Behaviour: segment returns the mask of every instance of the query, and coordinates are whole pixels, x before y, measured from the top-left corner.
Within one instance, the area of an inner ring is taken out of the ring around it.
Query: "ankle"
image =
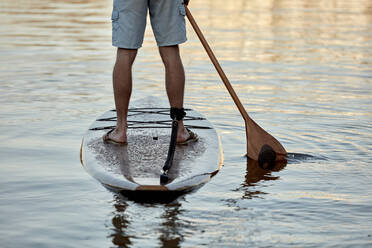
[[[170,112],[170,116],[172,120],[176,119],[178,121],[182,121],[185,116],[186,116],[186,111],[185,113],[184,108],[181,108],[171,107]]]
[[[115,127],[117,133],[126,133],[127,127],[126,123],[125,125],[121,124],[123,125],[117,125],[116,128]]]

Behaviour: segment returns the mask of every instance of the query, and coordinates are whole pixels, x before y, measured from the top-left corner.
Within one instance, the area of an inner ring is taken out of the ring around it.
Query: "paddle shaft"
[[[220,77],[232,98],[243,118],[245,122],[246,133],[247,145],[247,155],[248,153],[248,129],[249,121],[252,121],[245,109],[234,90],[218,61],[209,45],[201,31],[192,15],[187,6],[188,5],[185,5],[186,15],[192,26],[200,40],[215,68],[220,76]]]

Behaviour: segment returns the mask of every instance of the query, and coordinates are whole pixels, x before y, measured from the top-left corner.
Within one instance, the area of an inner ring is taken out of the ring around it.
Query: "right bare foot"
[[[182,129],[178,131],[177,140],[177,144],[184,145],[189,144],[187,143],[193,142],[198,140],[198,135],[190,130],[189,130],[184,127],[182,127]]]

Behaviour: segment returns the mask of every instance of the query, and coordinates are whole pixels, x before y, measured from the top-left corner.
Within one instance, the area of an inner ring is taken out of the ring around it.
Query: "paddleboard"
[[[209,181],[221,169],[223,161],[221,143],[216,131],[211,124],[203,115],[192,109],[185,109],[187,114],[184,120],[184,125],[189,128],[199,136],[198,141],[183,145],[177,145],[172,166],[168,173],[169,179],[166,184],[160,184],[160,176],[167,156],[170,140],[172,122],[169,115],[169,104],[155,97],[149,97],[131,102],[128,114],[128,128],[127,132],[128,144],[123,146],[103,142],[102,136],[116,126],[116,110],[111,110],[106,112],[93,122],[83,138],[80,155],[82,165],[89,174],[107,188],[131,198],[149,197],[154,198],[160,197],[173,198],[197,189]]]

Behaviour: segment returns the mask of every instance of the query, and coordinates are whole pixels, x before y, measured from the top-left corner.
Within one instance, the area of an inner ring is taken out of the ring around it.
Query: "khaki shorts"
[[[185,17],[185,9],[183,5],[183,0],[114,0],[114,3],[112,15],[112,44],[116,47],[131,49],[137,49],[141,47],[143,42],[146,25],[147,13],[149,9],[149,12],[152,28],[158,46],[168,46],[181,44],[187,40],[186,36]]]

